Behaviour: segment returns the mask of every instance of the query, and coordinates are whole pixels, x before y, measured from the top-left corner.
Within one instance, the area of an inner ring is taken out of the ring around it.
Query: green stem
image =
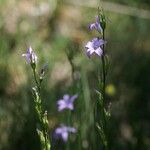
[[[74,65],[71,59],[70,61],[72,72],[72,76],[73,84],[75,81],[74,74],[75,70]]]
[[[102,59],[102,67],[103,81],[103,90],[102,95],[103,93],[103,99],[102,106],[103,110],[104,124],[104,131],[106,127],[106,122],[105,109],[104,110],[105,106],[104,107],[105,99],[105,94],[106,80],[105,67],[105,48],[104,43],[102,47],[103,52]],[[105,34],[103,29],[102,36],[104,37],[102,37],[104,41],[105,39]]]
[[[71,121],[71,111],[69,109],[68,114],[68,124],[70,127]],[[67,146],[67,150],[70,150],[70,139],[68,139]]]
[[[102,59],[102,75],[103,73],[102,78],[103,76],[102,80],[103,84],[103,87],[102,96],[103,94],[102,99],[102,107],[103,121],[103,130],[105,135],[105,139],[104,144],[105,150],[108,150],[108,147],[107,142],[108,144],[107,138],[107,134],[105,133],[107,133],[106,129],[107,131],[106,122],[105,107],[106,95],[105,94],[106,80],[106,73],[105,68],[106,70],[105,65],[105,45],[103,44],[102,48],[103,52]],[[105,42],[105,33],[103,29],[102,36],[102,38]]]
[[[35,82],[38,89],[38,92],[40,96],[40,94],[41,85],[38,81],[36,75],[36,70],[32,68],[34,77]]]
[[[33,68],[32,67],[35,82],[38,89],[38,93],[40,101],[40,105],[39,103],[38,106],[40,111],[40,115],[39,113],[40,117],[39,115],[40,120],[43,132],[45,141],[45,146],[44,150],[48,150],[48,145],[47,147],[48,142],[47,129],[44,124],[43,119],[43,114],[41,100],[40,94],[41,96],[40,92],[41,88],[41,83],[38,82],[36,75],[36,70]]]

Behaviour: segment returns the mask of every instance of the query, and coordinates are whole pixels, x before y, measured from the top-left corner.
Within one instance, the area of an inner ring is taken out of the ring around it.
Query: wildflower
[[[26,50],[28,51],[24,54],[21,55],[24,57],[26,57],[27,63],[30,64],[36,64],[37,62],[37,57],[33,50],[32,50],[31,46]]]
[[[66,93],[63,97],[63,99],[58,100],[57,104],[58,106],[58,111],[63,111],[61,110],[68,109],[73,110],[74,108],[73,101],[74,103],[74,100],[79,96],[77,94],[72,96],[70,96],[67,94]]]
[[[101,57],[103,53],[103,51],[101,47],[102,45],[106,43],[104,40],[97,38],[93,38],[91,42],[90,40],[86,45],[85,47],[87,51],[88,52],[86,52],[88,57],[90,58],[94,53],[99,56]]]
[[[94,29],[98,31],[98,32],[102,32],[102,28],[100,23],[100,19],[99,16],[96,16],[96,22],[89,25],[89,29],[92,30]]]
[[[69,134],[70,133],[76,133],[76,129],[72,127],[62,125],[61,127],[56,128],[55,132],[56,136],[56,137],[60,138],[65,142],[67,142]]]

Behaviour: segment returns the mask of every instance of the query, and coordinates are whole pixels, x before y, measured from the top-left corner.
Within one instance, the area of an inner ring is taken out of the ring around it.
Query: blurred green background
[[[67,111],[58,114],[56,104],[57,100],[67,93],[72,95],[78,93],[79,97],[75,102],[75,109],[72,113],[72,125],[78,129],[78,134],[70,136],[71,146],[71,150],[93,150],[97,148],[95,141],[93,119],[93,106],[98,97],[95,92],[98,87],[98,80],[97,73],[100,66],[98,61],[94,59],[90,60],[86,57],[84,46],[86,42],[92,39],[97,33],[88,31],[88,24],[95,21],[95,17],[97,14],[98,1],[90,0],[83,0],[79,1],[67,0],[0,0],[0,94],[0,150],[40,150],[39,140],[36,133],[37,119],[34,110],[34,106],[31,88],[34,84],[30,66],[26,64],[25,60],[21,56],[30,45],[36,52],[39,58],[38,66],[39,70],[44,63],[48,64],[48,70],[43,85],[42,95],[44,108],[48,111],[50,135],[52,137],[54,130],[58,125],[67,121]],[[107,27],[106,36],[107,44],[106,51],[109,56],[111,64],[107,80],[107,85],[106,89],[107,97],[107,106],[111,102],[110,110],[112,114],[108,129],[110,134],[109,138],[111,146],[113,150],[148,150],[150,147],[150,97],[150,48],[150,0],[113,0],[111,1],[105,1],[99,5],[105,10],[107,18]],[[60,141],[53,140],[53,149],[65,149],[66,146]],[[73,65],[75,81],[72,80],[72,67],[68,58],[68,54],[72,55],[71,60]]]

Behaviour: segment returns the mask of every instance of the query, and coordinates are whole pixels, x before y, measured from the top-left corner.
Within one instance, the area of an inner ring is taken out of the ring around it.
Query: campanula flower
[[[56,128],[55,133],[55,137],[60,138],[65,142],[67,142],[69,134],[70,133],[76,133],[76,129],[72,127],[62,125],[61,127]]]
[[[77,99],[78,95],[77,94],[72,96],[70,96],[67,94],[66,93],[63,97],[63,99],[58,100],[57,104],[58,106],[58,111],[63,111],[64,109],[68,109],[73,110],[74,109],[74,105],[73,104],[75,99]]]
[[[32,48],[31,49],[31,45],[27,50],[28,51],[24,54],[21,55],[24,57],[26,57],[27,63],[30,64],[36,64],[37,62],[37,57]]]
[[[91,23],[89,26],[89,29],[92,30],[94,29],[98,31],[98,32],[102,32],[102,28],[100,23],[100,19],[99,16],[96,16],[96,22],[95,23]]]
[[[103,51],[101,47],[102,45],[106,43],[103,39],[95,38],[93,38],[91,42],[90,40],[86,45],[85,47],[87,51],[86,53],[89,58],[94,54],[95,54],[101,57],[103,53]]]

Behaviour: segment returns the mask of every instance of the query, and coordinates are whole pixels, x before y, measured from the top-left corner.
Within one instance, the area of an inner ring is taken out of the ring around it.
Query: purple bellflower
[[[69,134],[70,133],[76,133],[76,129],[75,128],[62,125],[61,127],[56,128],[55,133],[55,134],[57,138],[61,138],[64,142],[67,142]]]
[[[95,23],[91,23],[89,26],[89,29],[92,30],[94,29],[98,31],[98,32],[102,32],[102,28],[100,23],[100,19],[99,16],[96,16],[96,22]]]
[[[76,98],[77,100],[78,95],[77,94],[72,96],[70,96],[67,94],[66,93],[63,97],[63,99],[58,100],[57,103],[58,107],[58,111],[63,111],[64,109],[68,109],[73,110],[74,108],[74,107],[73,103]]]
[[[103,53],[103,51],[101,47],[101,46],[106,43],[104,40],[97,38],[93,38],[91,42],[90,40],[86,45],[85,47],[87,51],[86,53],[89,58],[94,54],[99,55],[97,56],[101,57]]]
[[[33,62],[33,64],[37,63],[37,56],[36,55],[31,47],[31,46],[26,50],[28,51],[24,54],[22,54],[23,57],[27,57],[26,58],[28,64],[32,64]]]

